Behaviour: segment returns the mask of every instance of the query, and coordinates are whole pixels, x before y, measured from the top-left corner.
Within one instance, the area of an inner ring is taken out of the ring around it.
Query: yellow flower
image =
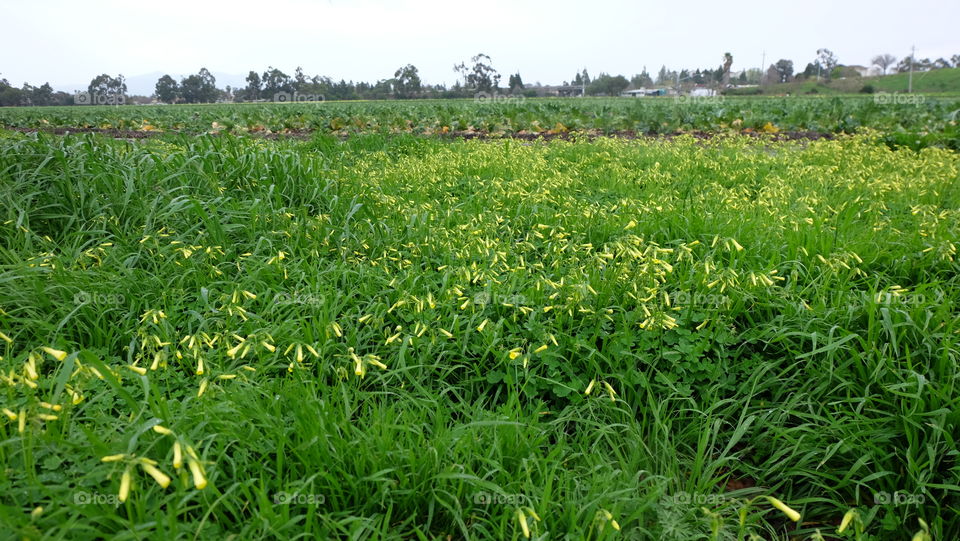
[[[118,496],[120,502],[125,502],[127,499],[129,494],[132,478],[129,466],[122,475],[120,487]]]
[[[522,509],[517,509],[516,515],[521,527],[523,534],[525,538],[530,538],[530,531],[527,522],[526,517]]]
[[[588,396],[590,395],[595,385],[596,381],[594,378],[589,384],[584,393],[587,397]]]
[[[482,332],[489,321],[488,319],[484,319],[484,321],[477,327],[477,331],[480,332]]]
[[[226,352],[229,358],[234,358],[241,348],[244,346],[245,342],[242,341],[236,345],[232,348],[230,349]]]
[[[845,514],[838,529],[838,533],[843,533],[847,528],[857,514],[857,511],[854,509],[850,509]]]
[[[170,477],[163,473],[163,472],[153,465],[145,462],[141,462],[142,469],[148,474],[155,479],[156,482],[163,488],[167,488],[171,481]]]
[[[40,378],[36,369],[36,356],[31,353],[28,357],[27,361],[24,365],[24,369],[27,373],[27,377],[32,380],[36,380]]]
[[[179,469],[182,467],[182,450],[181,445],[179,441],[175,441],[173,448],[173,464],[174,468]]]
[[[7,416],[10,421],[14,421],[18,419],[18,415],[14,412],[11,410],[7,408],[2,408],[2,413]]]
[[[152,429],[156,432],[163,435],[172,435],[173,431],[161,425],[155,425]]]
[[[355,362],[355,375],[360,377],[364,377],[366,370],[361,358],[355,354],[351,353],[352,356]]]
[[[373,365],[381,369],[387,369],[387,366],[381,362],[380,362],[379,358],[373,355],[368,355],[366,358],[368,363]]]
[[[191,471],[195,488],[202,490],[207,486],[207,480],[199,463],[188,456],[188,466]]]
[[[127,368],[142,376],[145,376],[147,372],[147,369],[138,366],[132,365],[128,365]]]
[[[154,371],[158,369],[163,358],[163,353],[159,351],[154,354],[154,358],[152,363],[149,369]]]
[[[785,514],[789,518],[793,521],[796,522],[800,520],[801,516],[798,512],[789,507],[781,501],[775,498],[770,496],[766,496],[766,499],[776,508]]]
[[[105,456],[101,458],[101,462],[116,462],[124,459],[127,456],[124,454],[117,454],[115,455],[111,455]]]
[[[2,332],[0,332],[0,340],[2,340],[8,343],[12,343],[13,341],[9,336]]]
[[[198,398],[202,396],[206,390],[208,385],[208,381],[205,377],[201,382],[199,388],[198,394],[197,396]]]
[[[39,348],[43,351],[47,353],[59,361],[63,361],[67,357],[67,353],[63,351],[48,347],[44,347]]]
[[[548,349],[548,346],[544,344],[537,348],[534,352],[536,354],[540,353]]]
[[[39,506],[34,508],[31,512],[31,517],[34,518],[38,518],[44,512],[44,508],[41,506]]]
[[[518,357],[519,357],[523,349],[519,348],[514,348],[516,349],[510,350],[509,355],[510,360],[514,360]]]
[[[615,395],[617,394],[616,392],[610,384],[604,381],[603,384],[606,389],[608,394],[609,394],[611,401],[615,401]]]

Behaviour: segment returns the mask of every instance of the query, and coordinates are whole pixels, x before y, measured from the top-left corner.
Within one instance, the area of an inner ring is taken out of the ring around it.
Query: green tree
[[[829,80],[831,76],[831,73],[838,63],[837,57],[835,56],[833,52],[825,48],[817,49],[817,63],[822,69],[820,75],[825,77]]]
[[[215,102],[220,93],[215,84],[215,78],[206,68],[202,68],[198,74],[189,76],[181,80],[180,89],[181,96],[186,103],[210,103]]]
[[[105,74],[101,74],[93,79],[88,86],[88,91],[92,102],[97,103],[116,104],[123,103],[127,89],[122,73],[115,78]]]
[[[5,79],[0,79],[0,106],[14,106],[21,105],[22,94],[20,90],[14,87]]]
[[[521,77],[519,73],[514,74],[509,76],[509,89],[511,93],[513,93],[519,90],[523,90],[525,87]]]
[[[297,65],[294,75],[292,84],[294,92],[304,92],[306,89],[308,81],[301,67]]]
[[[155,86],[155,96],[162,102],[170,104],[174,103],[180,95],[180,89],[178,84],[174,78],[167,74],[159,78]]]
[[[492,68],[492,60],[488,55],[480,53],[471,58],[472,66],[467,66],[464,61],[459,64],[454,66],[454,71],[460,73],[464,81],[464,86],[479,92],[493,92],[498,88],[500,77],[496,69]]]
[[[418,73],[418,69],[411,63],[396,70],[394,74],[395,84],[395,92],[398,97],[405,98],[410,97],[421,90],[421,81]]]
[[[595,80],[588,85],[586,90],[589,95],[596,95],[617,96],[629,86],[629,82],[623,75],[611,76],[602,72]]]
[[[657,78],[655,82],[658,85],[663,85],[668,84],[671,82],[669,77],[669,73],[666,66],[662,66],[658,74]]]
[[[262,74],[263,89],[261,95],[265,98],[272,101],[279,101],[291,99],[294,91],[293,82],[288,75],[278,69],[271,67]]]
[[[650,75],[647,71],[645,66],[640,74],[634,75],[631,79],[631,83],[635,88],[648,87],[653,86],[653,81]]]
[[[250,101],[254,101],[260,99],[261,96],[262,84],[260,76],[256,71],[250,71],[246,78],[247,85],[243,91],[244,99]]]
[[[793,63],[791,60],[783,59],[779,59],[774,66],[778,78],[778,82],[783,83],[788,82],[792,79],[794,71]]]
[[[818,63],[814,62],[807,64],[804,70],[798,77],[802,77],[804,79],[809,79],[817,76],[820,67]]]
[[[54,102],[53,96],[54,92],[49,83],[45,83],[39,87],[34,87],[29,99],[32,105],[39,105],[43,106],[48,105],[52,105]]]

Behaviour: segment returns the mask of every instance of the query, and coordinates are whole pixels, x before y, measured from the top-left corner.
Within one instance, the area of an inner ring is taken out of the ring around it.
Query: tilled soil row
[[[523,132],[504,134],[497,134],[473,131],[461,131],[433,134],[424,134],[425,137],[436,137],[444,139],[485,140],[498,140],[509,139],[529,141],[573,140],[592,139],[603,137],[611,137],[625,139],[673,139],[684,135],[705,140],[728,134],[730,132],[714,132],[702,131],[665,133],[643,132],[624,130],[609,133],[589,132],[551,132],[531,133]],[[9,127],[4,129],[24,133],[45,133],[57,135],[92,133],[114,138],[136,140],[149,138],[171,133],[185,133],[172,131],[148,131],[90,128],[66,128],[62,127],[41,129],[33,128]],[[838,135],[833,133],[810,131],[789,131],[770,133],[743,131],[739,135],[782,141],[834,139]],[[311,139],[317,132],[301,130],[276,133],[256,132],[248,132],[249,136],[267,139]],[[338,135],[343,140],[351,135]]]

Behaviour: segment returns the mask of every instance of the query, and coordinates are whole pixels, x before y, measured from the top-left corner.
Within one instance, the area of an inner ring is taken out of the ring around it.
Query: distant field
[[[960,161],[956,97],[829,97],[550,99],[509,102],[437,101],[0,109],[0,180],[0,538],[35,539],[669,539],[906,539],[927,531],[936,540],[960,539]]]
[[[957,123],[960,97],[943,98],[920,96],[885,101],[871,96],[826,97],[739,97],[695,98],[686,96],[678,98],[513,99],[483,103],[456,100],[176,106],[91,106],[0,109],[0,126],[23,129],[79,129],[151,132],[265,134],[329,134],[341,136],[363,133],[526,135],[568,133],[615,134],[625,132],[644,134],[669,134],[698,131],[728,133],[813,131],[819,133],[851,133],[865,129],[881,130],[887,134],[906,133],[933,138],[935,143],[960,148]]]

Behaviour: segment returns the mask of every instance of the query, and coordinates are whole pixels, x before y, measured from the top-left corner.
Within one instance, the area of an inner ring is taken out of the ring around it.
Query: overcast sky
[[[902,58],[916,44],[918,57],[947,57],[960,53],[960,0],[865,1],[815,0],[782,3],[775,0],[720,1],[634,0],[565,1],[479,0],[460,2],[449,0],[268,0],[259,2],[204,0],[166,0],[154,2],[89,0],[0,0],[0,76],[15,85],[49,82],[57,89],[87,82],[99,73],[131,77],[158,71],[182,76],[206,67],[215,73],[240,75],[272,65],[290,74],[298,64],[308,73],[369,82],[390,77],[399,65],[416,64],[425,83],[455,82],[452,66],[482,51],[492,57],[494,67],[504,75],[519,71],[525,82],[561,83],[585,66],[593,76],[602,71],[630,76],[646,67],[653,75],[664,64],[669,67],[716,68],[726,50],[734,55],[733,71],[760,65],[765,51],[767,65],[781,58],[791,59],[800,71],[822,46],[832,49],[841,63],[867,65],[874,54],[889,53]]]

